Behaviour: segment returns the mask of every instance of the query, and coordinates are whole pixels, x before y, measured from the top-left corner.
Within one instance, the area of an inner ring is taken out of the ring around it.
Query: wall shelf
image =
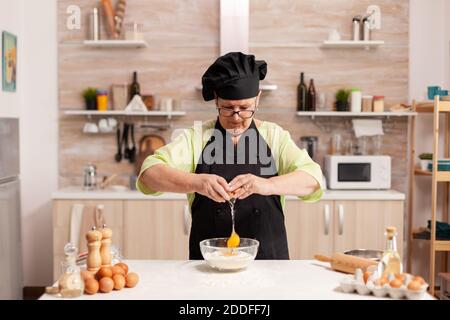
[[[98,116],[102,117],[103,116],[118,117],[122,116],[127,117],[167,117],[169,120],[173,117],[186,115],[186,111],[152,111],[138,112],[119,110],[96,111],[84,110],[66,110],[62,113],[67,116],[86,116],[90,117],[94,116]]]
[[[367,41],[355,41],[349,40],[333,41],[325,40],[324,42],[323,40],[322,48],[364,48],[368,49],[374,47],[376,47],[375,48],[379,46],[384,45],[384,41],[377,40]]]
[[[98,48],[144,48],[148,47],[148,43],[144,40],[86,40],[82,42],[84,46]]]
[[[306,111],[302,112],[297,112],[296,115],[302,117],[306,116],[311,118],[318,117],[376,117],[384,117],[397,116],[395,117],[404,116],[416,116],[417,114],[416,112],[404,111],[399,111],[393,112],[395,111],[377,112],[349,112],[327,111]]]

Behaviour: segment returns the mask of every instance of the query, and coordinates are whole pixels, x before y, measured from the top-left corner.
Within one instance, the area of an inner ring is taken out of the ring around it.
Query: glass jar
[[[78,297],[82,295],[84,291],[84,282],[81,276],[81,271],[79,266],[77,266],[76,261],[78,250],[73,244],[69,243],[64,246],[65,260],[61,264],[62,269],[62,273],[58,281],[59,291],[61,296],[65,298],[69,298]]]
[[[97,90],[97,107],[98,111],[104,111],[108,110],[108,91],[106,90]]]
[[[124,25],[125,35],[125,40],[144,40],[144,35],[142,31],[142,24],[134,22],[130,22],[132,23],[127,23]]]
[[[362,112],[372,112],[373,110],[372,104],[373,102],[373,96],[367,95],[366,95],[362,97]]]
[[[373,99],[373,112],[384,112],[384,96],[374,96]]]

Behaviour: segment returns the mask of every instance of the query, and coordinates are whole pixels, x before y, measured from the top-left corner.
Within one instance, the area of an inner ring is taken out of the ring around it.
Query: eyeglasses
[[[256,100],[255,102],[255,108],[250,110],[243,110],[235,111],[231,109],[222,107],[217,107],[217,109],[219,113],[219,115],[226,117],[232,117],[235,115],[233,114],[238,114],[239,117],[243,119],[248,119],[252,117],[255,113],[257,108],[256,105]]]

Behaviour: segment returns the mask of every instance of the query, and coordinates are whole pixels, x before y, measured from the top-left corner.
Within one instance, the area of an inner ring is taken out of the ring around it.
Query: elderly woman
[[[289,133],[276,124],[255,119],[261,93],[259,89],[259,81],[264,79],[267,72],[267,64],[263,61],[255,61],[255,57],[238,52],[233,52],[220,57],[210,66],[202,77],[203,97],[206,101],[214,100],[218,113],[218,118],[186,130],[169,144],[159,149],[144,161],[137,183],[137,189],[146,194],[156,195],[165,192],[187,193],[192,217],[189,248],[189,259],[202,259],[199,242],[205,239],[231,236],[232,224],[228,201],[232,198],[236,199],[235,208],[235,230],[242,237],[257,239],[260,243],[257,259],[289,259],[288,247],[283,213],[284,195],[296,195],[303,201],[314,202],[322,197],[322,173],[319,165],[312,160],[305,150],[299,149],[291,138]]]

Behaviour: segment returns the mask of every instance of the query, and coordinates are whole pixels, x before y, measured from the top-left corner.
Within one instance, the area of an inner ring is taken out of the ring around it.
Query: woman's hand
[[[226,201],[230,200],[228,192],[229,187],[227,181],[223,178],[217,175],[211,174],[195,174],[194,188],[195,192],[203,195],[217,202],[221,202],[222,203]]]
[[[233,196],[238,199],[244,199],[251,195],[251,194],[270,195],[273,193],[273,187],[272,182],[268,179],[259,177],[252,174],[243,174],[235,177],[230,183],[230,188],[229,190]]]

